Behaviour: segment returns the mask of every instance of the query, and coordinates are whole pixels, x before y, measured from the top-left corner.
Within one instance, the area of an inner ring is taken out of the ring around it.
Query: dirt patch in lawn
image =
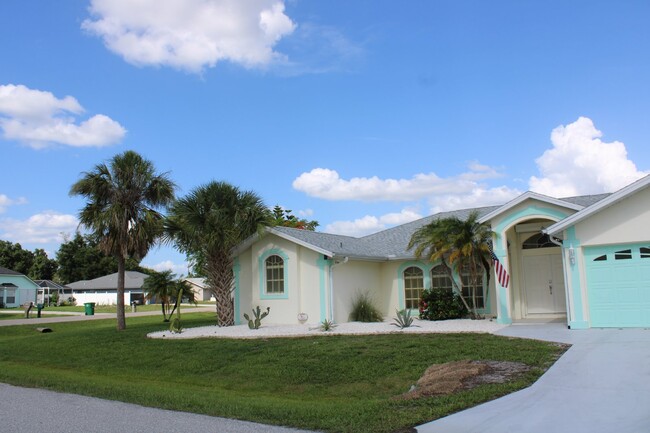
[[[532,369],[524,363],[501,361],[472,361],[464,360],[430,366],[412,389],[397,398],[404,399],[414,399],[436,395],[446,395],[462,390],[470,389],[486,383],[503,383],[513,379]]]

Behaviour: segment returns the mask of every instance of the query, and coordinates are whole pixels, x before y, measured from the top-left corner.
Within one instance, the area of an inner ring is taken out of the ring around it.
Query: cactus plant
[[[270,307],[267,307],[266,312],[262,312],[259,305],[253,310],[254,319],[250,318],[248,314],[244,313],[244,318],[248,321],[248,325],[250,329],[258,329],[261,325],[261,320],[265,318],[270,312]]]
[[[171,333],[181,333],[183,328],[181,322],[181,312],[180,305],[183,292],[182,286],[179,290],[176,302],[176,317],[171,321],[170,328]]]

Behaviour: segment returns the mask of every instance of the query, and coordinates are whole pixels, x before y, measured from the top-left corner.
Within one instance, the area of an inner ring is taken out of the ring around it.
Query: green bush
[[[419,304],[420,319],[429,320],[443,320],[463,318],[469,313],[457,293],[452,291],[434,288],[424,290],[421,298]]]
[[[364,294],[359,294],[353,302],[352,309],[350,315],[350,320],[360,322],[379,322],[383,321],[383,317],[380,311],[374,304],[368,293],[362,293]]]

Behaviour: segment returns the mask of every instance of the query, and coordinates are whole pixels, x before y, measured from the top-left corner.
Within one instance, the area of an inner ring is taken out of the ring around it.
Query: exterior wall
[[[389,305],[390,292],[381,283],[381,262],[375,262],[355,261],[351,260],[349,262],[335,266],[333,270],[334,300],[334,322],[348,322],[353,303],[356,297],[367,292],[380,311],[387,312]]]
[[[235,297],[235,323],[240,324],[244,323],[243,313],[249,313],[253,305],[252,297],[254,291],[253,286],[253,267],[251,250],[249,249],[240,255],[235,261]],[[271,315],[264,320],[271,319]]]
[[[100,290],[92,292],[72,292],[77,305],[81,305],[92,302],[98,305],[115,305],[117,300],[117,294],[116,290],[111,290],[99,291]],[[130,305],[132,292],[133,292],[134,300],[136,294],[142,297],[142,290],[132,291],[127,289],[125,291],[125,305]]]
[[[9,289],[0,288],[0,300],[7,308],[16,307],[28,302],[36,302],[37,293],[39,286],[26,276],[22,275],[0,275],[0,284],[5,283],[11,283],[18,287],[15,290],[15,303],[7,303],[7,293]]]

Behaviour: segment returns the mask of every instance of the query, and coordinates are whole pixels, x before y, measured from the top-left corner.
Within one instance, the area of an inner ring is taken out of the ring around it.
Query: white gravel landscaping
[[[321,331],[318,324],[288,325],[262,325],[258,330],[250,330],[247,325],[241,325],[226,327],[210,326],[184,329],[181,333],[173,333],[169,331],[161,331],[148,334],[149,338],[183,339],[212,337],[217,338],[229,338],[240,339],[284,337],[295,337],[321,335],[352,335],[375,334],[404,333],[493,333],[507,326],[498,324],[491,319],[475,320],[464,319],[440,321],[430,321],[414,319],[414,324],[410,327],[401,329],[391,324],[393,320],[376,323],[349,322],[337,324],[333,330],[327,331]]]

